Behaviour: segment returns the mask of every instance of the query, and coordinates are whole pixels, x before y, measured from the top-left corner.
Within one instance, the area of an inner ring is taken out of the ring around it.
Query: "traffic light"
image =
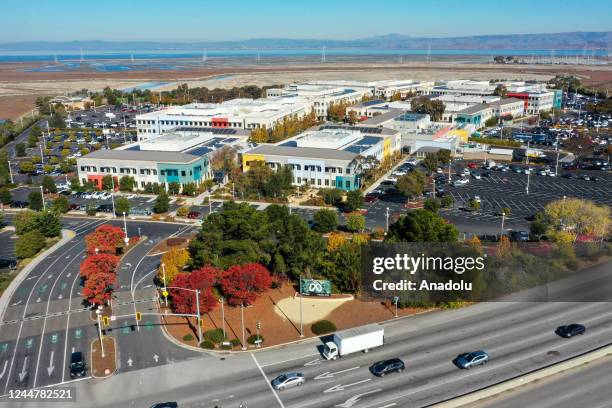
[[[256,325],[258,330],[262,329],[261,328],[261,322],[258,321]]]
[[[110,318],[107,316],[103,316],[103,325],[105,326],[109,326],[110,322]]]
[[[141,312],[136,312],[136,320],[139,321],[142,319],[142,315]]]

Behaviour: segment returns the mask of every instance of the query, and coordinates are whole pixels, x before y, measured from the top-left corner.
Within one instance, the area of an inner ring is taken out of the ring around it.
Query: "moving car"
[[[382,361],[376,363],[370,367],[370,371],[375,375],[381,377],[385,376],[386,374],[395,372],[400,373],[405,369],[405,364],[401,359],[397,358],[393,358],[388,360]]]
[[[581,324],[574,323],[566,326],[559,326],[555,331],[556,334],[560,336],[565,338],[569,338],[576,335],[580,335],[584,334],[586,330],[585,326]]]
[[[489,355],[484,351],[476,351],[474,352],[466,353],[458,355],[456,359],[452,362],[460,368],[465,369],[469,369],[472,367],[484,364],[489,360]]]
[[[165,403],[160,403],[152,405],[150,408],[178,408],[178,406],[177,402],[163,402]]]
[[[71,378],[84,377],[86,373],[86,368],[82,352],[73,352],[71,355],[69,369],[70,367],[70,374]]]
[[[301,386],[305,381],[305,376],[301,373],[288,373],[277,376],[271,383],[275,390],[282,390],[286,388],[297,386]]]

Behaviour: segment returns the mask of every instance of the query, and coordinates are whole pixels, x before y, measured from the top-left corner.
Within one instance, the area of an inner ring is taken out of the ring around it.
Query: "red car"
[[[70,210],[80,210],[81,206],[79,204],[73,203],[74,204],[70,204],[69,209]]]
[[[367,194],[364,199],[366,203],[367,202],[375,202],[379,199],[378,195],[374,194]]]
[[[188,213],[187,218],[192,219],[196,219],[200,218],[201,214],[200,212],[196,211],[192,211]]]
[[[480,166],[476,163],[470,162],[472,163],[468,163],[467,167],[471,169],[476,169]]]

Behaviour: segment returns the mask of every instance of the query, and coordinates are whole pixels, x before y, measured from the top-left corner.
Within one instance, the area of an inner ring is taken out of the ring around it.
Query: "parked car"
[[[13,208],[27,208],[29,204],[29,202],[25,201],[13,200],[15,201],[12,201],[10,206]]]
[[[529,232],[528,231],[514,230],[509,232],[509,236],[511,241],[518,242],[528,242],[530,238]]]
[[[288,373],[277,376],[271,383],[275,390],[282,390],[286,388],[297,386],[301,386],[305,381],[305,376],[301,373]]]
[[[71,205],[70,203],[69,210],[75,211],[73,210],[80,210],[81,208],[81,206],[79,204],[73,203]]]
[[[187,216],[187,218],[192,219],[196,219],[200,218],[201,214],[200,212],[196,211],[190,211]]]
[[[383,377],[387,374],[396,372],[397,373],[401,373],[405,368],[405,364],[401,359],[397,358],[381,361],[376,363],[370,367],[370,371],[375,375],[379,377]]]
[[[574,323],[566,326],[559,326],[555,331],[556,334],[560,336],[565,338],[569,338],[573,336],[585,334],[586,329],[585,325]]]
[[[365,195],[364,200],[366,202],[374,202],[378,200],[380,195],[376,194],[369,193]]]
[[[16,267],[17,263],[15,259],[12,259],[0,258],[0,270],[12,270],[16,269]]]
[[[472,178],[477,179],[475,180],[480,180],[481,178],[481,177],[480,173],[476,172],[477,171],[472,171],[471,174]]]
[[[86,367],[83,355],[81,352],[73,352],[71,355],[69,369],[70,367],[70,374],[71,378],[84,377],[86,373]]]
[[[456,180],[452,181],[452,185],[455,187],[457,187],[465,185],[470,181],[467,179],[454,179]]]
[[[472,367],[484,364],[489,360],[489,355],[484,351],[476,351],[473,352],[461,354],[454,359],[454,364],[463,369],[469,369]]]

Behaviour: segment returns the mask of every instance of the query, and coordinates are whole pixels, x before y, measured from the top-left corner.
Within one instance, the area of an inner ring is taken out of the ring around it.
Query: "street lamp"
[[[504,233],[504,227],[505,217],[506,213],[505,215],[505,210],[502,210],[502,214],[501,229],[501,233],[502,237]]]
[[[165,305],[166,307],[168,306],[167,299],[167,295],[166,297],[167,291],[166,279],[165,268],[165,263],[161,263],[162,269],[163,288],[164,297],[165,301]]]
[[[393,301],[393,302],[395,306],[395,316],[397,319],[398,315],[398,308],[399,296],[394,296]]]
[[[242,336],[242,350],[246,350],[245,330],[244,321],[244,303],[241,303],[241,316]]]
[[[9,172],[11,184],[14,184],[13,173],[12,174],[11,162],[7,160]]]
[[[41,184],[40,188],[42,201],[43,206],[43,210],[46,210],[46,205],[44,195],[43,187]]]
[[[126,216],[126,212],[123,212],[124,230],[125,235],[124,240],[124,241],[126,245],[129,243],[129,239],[127,231]]]
[[[385,231],[388,232],[389,226],[389,207],[386,207],[386,227]]]
[[[100,339],[101,351],[102,358],[106,357],[105,356],[105,353],[103,343],[103,338],[101,326],[101,320],[100,318],[102,306],[98,306],[98,307],[95,312],[97,316],[98,329],[99,339]]]
[[[219,301],[221,304],[222,322],[222,327],[224,339],[226,338],[226,328],[225,324],[224,305],[224,299],[222,296],[219,300]]]

